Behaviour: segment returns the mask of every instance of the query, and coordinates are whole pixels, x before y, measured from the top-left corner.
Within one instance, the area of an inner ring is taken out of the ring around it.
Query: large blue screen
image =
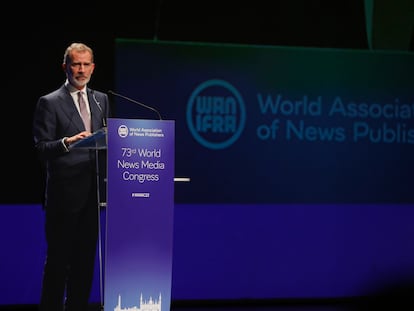
[[[176,201],[182,203],[414,203],[414,195],[410,180],[414,172],[411,164],[414,153],[414,106],[411,74],[414,69],[413,53],[256,46],[118,40],[116,47],[116,91],[157,108],[165,119],[176,119],[176,174],[191,177],[192,182],[183,191],[176,189]],[[158,118],[154,112],[116,97],[116,112],[118,117],[139,118]]]

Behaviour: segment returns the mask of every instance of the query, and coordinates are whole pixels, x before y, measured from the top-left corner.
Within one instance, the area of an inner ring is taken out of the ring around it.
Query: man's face
[[[94,70],[95,65],[92,61],[92,55],[87,51],[72,51],[71,56],[71,61],[64,64],[64,69],[66,73],[68,79],[71,84],[76,88],[81,89],[89,82]]]

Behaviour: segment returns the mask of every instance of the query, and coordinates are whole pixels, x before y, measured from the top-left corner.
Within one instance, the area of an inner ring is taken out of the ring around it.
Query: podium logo
[[[244,129],[246,118],[245,107],[243,99],[237,89],[229,83],[223,80],[213,79],[204,82],[194,89],[188,101],[186,115],[187,124],[189,129],[195,140],[205,147],[212,149],[223,149],[228,147],[234,143],[239,137]]]
[[[128,135],[128,127],[124,125],[120,125],[118,128],[118,135],[123,138],[127,137]]]

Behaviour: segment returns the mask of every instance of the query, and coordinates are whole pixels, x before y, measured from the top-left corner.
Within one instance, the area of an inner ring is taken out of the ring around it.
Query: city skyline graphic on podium
[[[118,296],[118,303],[117,305],[114,309],[114,311],[161,311],[161,292],[159,295],[158,300],[154,299],[150,296],[148,300],[144,300],[143,298],[143,294],[141,293],[140,297],[139,306],[135,306],[122,308],[121,303],[121,295]]]

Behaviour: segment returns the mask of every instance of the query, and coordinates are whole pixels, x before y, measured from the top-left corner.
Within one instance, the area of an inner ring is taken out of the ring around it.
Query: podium
[[[75,148],[86,148],[96,150],[98,163],[98,151],[106,149],[106,204],[98,200],[99,208],[106,205],[105,248],[105,259],[101,259],[101,242],[99,243],[101,294],[104,298],[101,303],[105,311],[142,310],[169,311],[171,302],[174,198],[175,121],[167,120],[143,120],[108,118],[107,127],[72,145]],[[101,183],[98,176],[97,182]]]
[[[106,149],[107,147],[107,129],[108,128],[104,127],[96,131],[89,136],[84,138],[83,139],[76,142],[69,146],[70,149],[79,148],[94,149],[99,150]]]
[[[171,301],[174,198],[174,186],[175,122],[168,120],[143,120],[110,118],[107,125],[107,189],[105,263],[104,310],[116,311],[135,310],[169,311]]]
[[[69,150],[76,149],[86,149],[95,151],[96,174],[97,194],[97,202],[98,224],[98,250],[99,272],[100,302],[102,308],[103,306],[103,299],[104,295],[103,282],[103,256],[102,251],[103,247],[102,238],[102,233],[101,208],[106,206],[106,192],[107,194],[106,185],[106,174],[102,174],[107,167],[102,167],[102,162],[106,166],[106,154],[102,154],[107,150],[107,128],[103,127],[93,133],[89,136],[80,140],[69,146]]]
[[[102,166],[104,162],[106,166],[106,155],[99,151],[107,149],[107,128],[103,127],[84,139],[80,140],[69,146],[69,149],[80,149],[78,148],[86,149],[95,150],[96,168],[97,193],[98,203],[98,207],[105,206],[106,204],[106,178],[105,173],[102,177],[101,172],[107,169]],[[104,159],[101,158],[104,157]]]

